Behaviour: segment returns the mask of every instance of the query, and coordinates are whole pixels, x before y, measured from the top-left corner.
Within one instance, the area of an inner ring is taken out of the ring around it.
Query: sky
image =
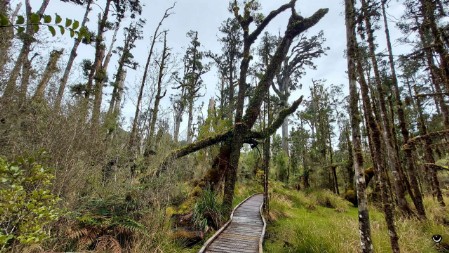
[[[306,33],[312,36],[323,30],[326,39],[325,46],[331,47],[327,54],[315,60],[317,70],[308,70],[306,75],[302,79],[303,89],[296,91],[291,97],[292,101],[301,95],[307,96],[311,79],[326,79],[328,84],[343,84],[343,91],[347,93],[346,59],[343,57],[346,44],[343,0],[298,0],[296,7],[301,16],[308,17],[320,8],[329,8],[328,14],[316,25]],[[172,48],[172,54],[181,59],[189,42],[186,33],[190,30],[198,31],[198,35],[203,50],[209,50],[216,53],[220,52],[221,46],[217,41],[219,33],[218,28],[223,21],[232,15],[227,10],[229,1],[225,0],[177,0],[173,13],[164,23],[162,28],[168,31],[168,46]],[[149,49],[150,38],[154,31],[165,10],[176,2],[172,0],[143,0],[144,7],[141,17],[147,20],[143,34],[145,39],[138,41],[137,46],[132,52],[140,66],[136,71],[128,70],[126,85],[128,87],[122,112],[125,122],[125,126],[129,126],[129,121],[134,115],[137,87],[142,78],[144,66]],[[51,0],[45,14],[52,14],[57,13],[61,16],[81,20],[85,10],[81,7],[55,0]],[[215,71],[210,71],[204,78],[206,86],[205,96],[199,102],[204,101],[206,106],[209,99],[214,96],[218,79]],[[394,28],[394,17],[399,18],[403,6],[395,1],[391,1],[388,12],[391,16],[391,22],[390,27],[392,39],[396,40],[401,34]],[[270,33],[277,34],[284,31],[290,11],[285,11],[285,13],[277,17],[267,28]],[[265,15],[289,0],[260,0],[262,11]],[[76,63],[80,63],[83,58],[94,58],[94,48],[84,45],[79,48]],[[89,16],[91,21],[88,26],[95,30],[96,18],[103,5],[103,0],[98,0]],[[55,45],[64,48],[67,57],[73,44],[68,36],[62,36]],[[115,45],[120,47],[124,33],[120,31]],[[394,52],[398,54],[405,49],[394,43]],[[170,103],[168,94],[163,100],[163,107],[167,108]],[[116,70],[116,66],[110,66],[108,73],[112,76]],[[112,32],[108,32],[106,45],[110,44]],[[39,1],[32,1],[34,10],[38,9]],[[105,109],[110,96],[107,93],[103,105]],[[385,47],[382,39],[379,43],[379,50],[382,51]],[[110,62],[116,62],[119,57],[115,54]],[[79,76],[73,74],[71,81],[75,82]],[[173,92],[169,87],[168,93]],[[380,32],[377,36],[383,36]]]

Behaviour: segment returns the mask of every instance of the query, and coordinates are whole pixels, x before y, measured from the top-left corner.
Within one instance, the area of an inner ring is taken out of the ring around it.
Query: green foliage
[[[59,198],[51,193],[52,181],[54,177],[51,169],[44,167],[36,162],[34,158],[20,158],[11,164],[0,157],[0,250],[7,250],[13,243],[28,244],[38,243],[50,237],[46,225],[58,219],[62,213],[60,209],[56,207]]]
[[[289,158],[287,154],[283,151],[282,150],[273,157],[273,161],[276,168],[277,174],[277,178],[281,181],[287,183],[288,183],[289,175],[289,167],[288,169],[289,163]]]
[[[55,13],[54,24],[52,16],[48,15],[40,15],[36,13],[32,13],[26,23],[26,19],[23,15],[18,15],[14,23],[10,22],[9,18],[1,13],[0,16],[0,28],[11,27],[17,27],[18,34],[25,33],[27,25],[33,28],[34,32],[38,32],[41,26],[46,26],[52,35],[52,36],[56,36],[56,31],[55,26],[59,27],[58,28],[62,36],[67,29],[71,37],[75,37],[79,40],[85,39],[90,42],[91,35],[86,27],[80,27],[79,21],[66,18],[65,26],[61,25],[62,18],[57,14]]]
[[[102,198],[86,200],[85,204],[80,207],[77,212],[73,212],[75,224],[69,228],[68,233],[69,238],[75,241],[79,250],[92,249],[103,251],[119,252],[124,248],[129,248],[133,240],[136,235],[145,235],[147,230],[143,224],[137,221],[143,214],[139,209],[137,201],[129,194],[125,197],[113,195],[106,198]]]
[[[203,229],[208,226],[212,226],[216,229],[220,226],[223,220],[222,209],[219,203],[218,198],[216,193],[210,190],[205,190],[200,197],[194,207],[193,212],[193,220],[196,227]]]

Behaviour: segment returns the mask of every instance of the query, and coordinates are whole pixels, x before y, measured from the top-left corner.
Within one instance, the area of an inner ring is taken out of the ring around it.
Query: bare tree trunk
[[[105,31],[106,26],[110,7],[112,0],[106,0],[106,3],[103,14],[99,19],[98,26],[98,32],[96,37],[95,50],[95,56],[93,64],[91,69],[89,73],[88,80],[86,87],[85,99],[83,107],[84,113],[86,116],[89,106],[89,100],[91,96],[92,90],[94,93],[94,105],[93,105],[91,122],[92,126],[92,131],[96,133],[99,123],[99,119],[101,107],[103,86],[103,80],[106,74],[102,64],[105,54],[104,44],[104,40],[103,36]],[[95,89],[92,89],[94,80],[95,82]]]
[[[395,96],[397,112],[399,121],[400,128],[404,143],[407,143],[410,135],[408,129],[399,88],[393,57],[393,53],[387,19],[385,5],[385,1],[382,1],[381,4],[386,37],[387,47],[389,55],[389,63],[391,71],[391,75],[392,79],[394,96]],[[411,187],[413,194],[410,194],[417,210],[419,216],[424,219],[426,218],[425,209],[423,203],[422,194],[419,188],[419,184],[417,178],[417,172],[413,162],[412,155],[412,151],[408,149],[405,149],[405,159],[407,166],[410,179]]]
[[[403,213],[411,216],[412,212],[405,197],[405,187],[403,183],[407,178],[403,175],[401,166],[399,162],[399,159],[396,154],[392,140],[393,140],[392,135],[391,124],[388,115],[385,98],[386,96],[383,88],[377,61],[375,50],[373,31],[369,10],[366,0],[362,0],[362,5],[364,21],[366,28],[368,40],[369,53],[373,67],[376,86],[379,97],[380,112],[382,129],[382,136],[385,143],[385,150],[388,158],[387,161],[388,167],[391,168],[394,181],[394,186],[398,202],[398,206]]]
[[[16,82],[19,75],[20,70],[25,61],[28,57],[31,50],[31,45],[33,41],[32,39],[25,39],[24,38],[22,47],[16,62],[11,72],[4,92],[3,97],[9,99],[16,91]],[[45,10],[48,5],[50,0],[43,0],[40,9],[35,13],[41,16],[44,14]],[[29,22],[32,11],[31,7],[30,0],[25,0],[25,4],[27,16],[27,22]],[[35,32],[33,26],[26,26],[26,34],[31,38],[34,36]],[[24,90],[23,88],[20,90]]]
[[[136,145],[137,136],[138,122],[140,115],[140,109],[142,101],[144,89],[147,77],[148,72],[152,57],[155,43],[159,35],[159,30],[162,25],[163,21],[171,15],[170,10],[174,8],[175,4],[169,8],[165,11],[164,15],[156,28],[151,41],[150,49],[145,66],[144,70],[141,84],[139,90],[135,113],[131,130],[129,143],[128,150],[133,151]]]
[[[449,62],[447,58],[448,52],[444,46],[442,39],[442,35],[440,30],[437,25],[435,15],[436,6],[432,0],[420,0],[421,4],[421,9],[424,20],[424,26],[428,28],[431,32],[434,40],[433,47],[436,52],[439,56],[441,65],[441,73],[442,81],[444,84],[447,91],[449,91]]]
[[[355,66],[356,64],[356,47],[357,45],[355,33],[355,19],[354,0],[345,0],[345,16],[346,28],[347,50],[348,71],[349,81],[350,102],[349,105],[352,135],[354,159],[353,161],[356,179],[355,178],[356,184],[358,204],[359,231],[361,247],[363,253],[368,253],[373,252],[373,248],[371,236],[370,222],[365,185],[365,180],[363,168],[363,159],[360,132],[360,113],[358,109],[358,94],[356,85],[357,77]]]
[[[191,143],[192,141],[193,133],[194,135],[192,127],[193,123],[193,108],[194,104],[193,97],[189,97],[188,106],[188,114],[187,131],[187,143]]]
[[[61,51],[53,50],[51,53],[46,68],[38,85],[34,94],[33,99],[36,100],[42,99],[44,95],[44,92],[52,75],[57,71],[57,63],[63,52],[63,49],[59,50]]]
[[[415,15],[415,22],[418,27],[418,31],[423,48],[424,53],[426,62],[428,67],[431,80],[434,87],[438,95],[436,97],[442,112],[443,122],[446,128],[449,128],[449,110],[448,106],[444,100],[442,93],[442,89],[440,83],[443,82],[442,72],[439,69],[435,64],[433,54],[431,47],[432,42],[428,40],[428,36],[425,35],[429,33],[427,26],[423,25],[419,25],[418,19]]]
[[[431,187],[433,192],[433,196],[437,198],[438,201],[441,206],[445,206],[445,204],[439,183],[437,172],[434,166],[430,165],[425,169],[429,170],[427,172],[430,176],[431,183]],[[420,100],[419,96],[416,96],[417,101],[418,117],[418,123],[419,131],[421,136],[426,136],[428,133],[425,120],[423,116],[423,111]],[[431,146],[432,142],[430,138],[426,138],[423,140],[424,148],[423,146],[424,152],[424,160],[429,164],[435,164],[435,160],[433,154]],[[418,93],[415,86],[415,95],[419,94]]]
[[[0,78],[2,78],[6,75],[5,71],[5,67],[10,60],[9,52],[11,48],[14,37],[14,27],[2,27],[2,36],[0,39]],[[7,17],[10,11],[10,5],[9,1],[2,1],[0,4],[0,14],[1,14]],[[10,17],[10,22],[13,23],[22,5],[22,2],[19,2]],[[0,91],[3,90],[3,80],[0,84]]]
[[[56,99],[54,107],[58,112],[60,109],[65,90],[71,70],[75,59],[77,55],[77,49],[78,47],[81,42],[82,41],[78,39],[74,39],[74,44],[71,50],[70,54],[63,76],[61,80]],[[85,27],[88,20],[88,15],[90,11],[90,7],[92,0],[88,0],[87,3],[86,9],[81,25],[81,27]]]
[[[167,51],[169,51],[167,47],[167,32],[164,32],[164,41],[163,50],[160,63],[159,64],[159,71],[156,91],[155,98],[150,125],[150,130],[147,145],[147,150],[154,150],[155,148],[155,142],[154,137],[157,119],[158,118],[159,106],[161,100],[165,95],[165,91],[163,95],[162,92],[162,86],[163,78],[165,74],[164,69],[165,71],[167,58],[168,58],[170,53]]]

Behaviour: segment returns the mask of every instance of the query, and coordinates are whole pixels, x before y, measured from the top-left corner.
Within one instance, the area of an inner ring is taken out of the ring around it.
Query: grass
[[[360,252],[358,230],[357,209],[343,199],[327,191],[318,190],[308,193],[289,189],[278,183],[271,183],[272,190],[269,222],[265,244],[265,252],[321,252]],[[397,228],[400,239],[401,252],[438,252],[431,238],[432,234],[441,234],[447,244],[449,240],[449,228],[439,223],[445,215],[449,220],[449,208],[441,208],[432,198],[426,198],[425,203],[429,218],[426,222],[412,219],[401,219],[396,221]],[[370,212],[372,236],[375,252],[391,252],[387,230],[383,214],[371,206]],[[449,202],[447,198],[445,203]]]

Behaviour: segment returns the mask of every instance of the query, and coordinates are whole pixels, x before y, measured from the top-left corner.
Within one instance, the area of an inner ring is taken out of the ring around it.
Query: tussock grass
[[[360,252],[358,227],[357,208],[342,198],[327,191],[312,191],[308,193],[287,188],[278,183],[272,183],[271,207],[267,235],[265,242],[265,252],[314,252],[318,253],[329,252]],[[431,238],[432,234],[441,234],[447,243],[449,236],[449,226],[441,224],[443,220],[449,218],[449,207],[440,207],[436,201],[430,197],[426,197],[424,201],[427,212],[428,220],[424,221],[413,219],[397,219],[396,224],[398,233],[400,237],[400,244],[402,252],[420,253],[425,252],[438,252]],[[370,205],[370,214],[372,234],[375,252],[391,252],[389,239],[382,211]],[[449,199],[445,198],[448,204]]]

